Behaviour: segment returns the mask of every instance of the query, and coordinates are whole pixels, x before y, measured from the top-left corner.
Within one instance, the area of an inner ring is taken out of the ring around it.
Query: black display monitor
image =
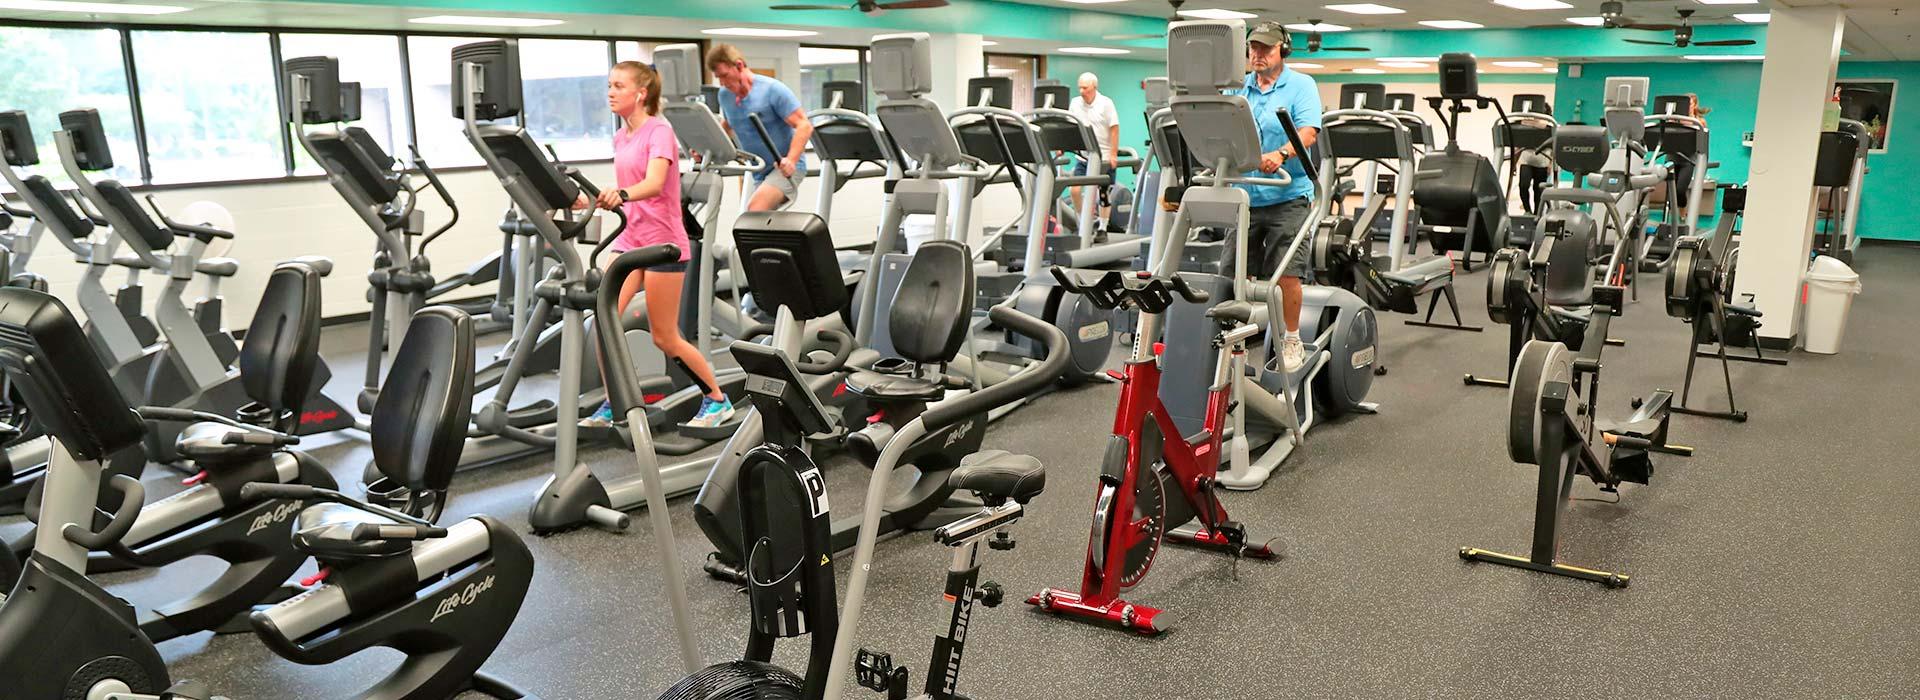
[[[967,84],[968,106],[980,106],[984,102],[988,106],[1006,109],[1012,109],[1013,80],[1007,77],[983,77],[970,79]]]
[[[30,166],[38,163],[37,148],[34,142],[28,117],[24,111],[18,110],[0,111],[0,151],[8,165],[18,167]]]
[[[62,112],[59,117],[62,128],[69,133],[74,145],[75,165],[85,171],[101,171],[115,167],[98,110],[89,108]]]
[[[815,396],[789,357],[779,349],[768,346],[736,341],[731,347],[732,354],[747,377],[744,387],[756,409],[768,414],[780,409],[795,419],[795,423],[805,434],[817,434],[829,432],[833,425],[827,416],[826,410]]]
[[[1033,94],[1033,104],[1035,108],[1050,107],[1056,109],[1069,109],[1072,98],[1072,91],[1066,85],[1042,85],[1035,87]],[[1047,101],[1052,100],[1051,104]]]
[[[301,122],[313,124],[347,121],[344,114],[342,88],[337,57],[311,56],[289,59],[283,62],[284,83],[287,87],[287,112],[290,117],[298,110]],[[296,88],[305,84],[304,95]]]
[[[822,86],[822,105],[833,105],[837,96],[840,108],[857,112],[864,112],[864,89],[862,83],[855,81],[829,81]]]
[[[1512,112],[1522,112],[1551,115],[1552,109],[1550,101],[1543,94],[1517,94],[1512,97],[1511,108]]]
[[[1375,83],[1348,83],[1341,86],[1338,105],[1334,108],[1339,110],[1352,109],[1384,110],[1388,108],[1385,85]]]
[[[733,238],[743,264],[748,287],[754,290],[756,302],[771,307],[786,307],[801,321],[838,313],[848,302],[847,288],[842,278],[832,237],[827,224],[817,215],[805,212],[783,211],[743,213],[733,225]]]
[[[1411,112],[1416,111],[1416,96],[1411,93],[1389,93],[1385,95],[1386,109],[1393,111],[1406,111]]]
[[[1692,117],[1693,97],[1686,95],[1663,95],[1654,98],[1650,113],[1657,115],[1666,114]]]
[[[339,86],[340,95],[339,106],[340,121],[347,122],[358,121],[361,117],[361,84],[357,82],[342,82]]]
[[[454,48],[451,55],[452,68],[450,94],[453,117],[457,119],[466,119],[465,106],[467,93],[466,76],[469,65],[477,64],[482,71],[481,80],[474,102],[476,120],[484,121],[516,117],[522,110],[523,100],[517,41],[512,39],[499,39],[462,45]]]
[[[1438,63],[1439,75],[1439,91],[1442,99],[1471,99],[1479,97],[1476,58],[1470,53],[1455,52],[1442,55]]]

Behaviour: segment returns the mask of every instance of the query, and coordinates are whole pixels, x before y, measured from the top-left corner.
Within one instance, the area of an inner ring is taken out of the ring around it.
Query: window
[[[33,171],[61,184],[67,182],[53,139],[59,128],[58,113],[79,108],[98,108],[113,153],[116,166],[102,176],[132,182],[139,181],[139,160],[118,32],[105,29],[57,29],[26,27],[0,27],[0,97],[0,109],[26,111],[42,165]],[[0,190],[10,190],[6,182],[0,179]]]
[[[454,119],[450,94],[452,70],[451,53],[453,47],[486,40],[484,37],[409,36],[407,40],[416,142],[423,159],[438,167],[483,165],[482,159],[465,137],[463,120]]]
[[[144,123],[152,183],[172,183],[233,180],[286,175],[275,76],[267,33],[134,31],[131,40],[140,83],[140,105]]]
[[[1006,54],[985,54],[987,77],[1010,77],[1013,81],[1013,110],[1024,113],[1033,109],[1032,95],[1036,82],[1042,75],[1043,65],[1039,56]]]
[[[390,35],[353,35],[285,34],[280,36],[282,60],[310,56],[330,56],[338,59],[342,82],[357,82],[361,85],[360,108],[361,119],[354,124],[367,130],[390,155],[405,161],[409,142],[398,38]],[[320,170],[303,147],[296,142],[293,146],[297,175],[319,174]]]
[[[864,75],[865,50],[859,49],[804,46],[798,51],[801,66],[800,97],[804,109],[810,112],[828,106],[823,99],[823,88],[827,82],[842,81],[851,81],[865,84]]]
[[[604,41],[524,39],[519,41],[526,128],[537,142],[551,146],[562,160],[606,159],[611,157],[614,126],[606,101],[607,75],[610,70],[608,44]]]

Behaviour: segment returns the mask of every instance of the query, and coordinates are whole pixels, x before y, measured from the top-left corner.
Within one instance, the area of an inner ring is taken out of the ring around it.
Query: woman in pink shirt
[[[623,121],[614,138],[614,164],[618,189],[603,191],[596,204],[605,209],[623,208],[628,223],[611,247],[614,257],[623,252],[648,245],[670,243],[682,250],[679,261],[651,267],[624,280],[604,282],[620,284],[619,307],[624,310],[636,294],[644,290],[650,330],[655,345],[669,357],[683,361],[706,386],[714,388],[689,424],[709,427],[726,423],[735,411],[719,388],[711,366],[700,351],[680,335],[679,310],[690,245],[683,223],[677,141],[671,126],[659,116],[661,78],[650,66],[628,60],[617,64],[609,74],[607,98],[610,110]],[[605,426],[613,423],[612,407],[605,403],[585,423]]]

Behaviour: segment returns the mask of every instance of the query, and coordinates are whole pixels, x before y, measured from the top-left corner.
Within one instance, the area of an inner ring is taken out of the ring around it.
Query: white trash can
[[[1819,256],[1814,259],[1807,276],[1807,304],[1805,314],[1805,350],[1813,353],[1834,354],[1838,352],[1853,298],[1861,289],[1860,276],[1840,260],[1827,256]]]
[[[939,234],[935,227],[935,217],[927,214],[912,214],[904,217],[902,224],[904,243],[907,255],[916,252],[921,243],[938,238]]]

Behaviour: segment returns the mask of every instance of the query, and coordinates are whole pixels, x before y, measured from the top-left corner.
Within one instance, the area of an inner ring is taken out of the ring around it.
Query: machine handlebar
[[[1018,311],[1009,306],[995,306],[989,310],[989,318],[995,324],[1012,332],[1041,340],[1047,348],[1047,354],[1039,364],[1025,369],[1006,381],[979,390],[957,399],[934,405],[919,417],[927,432],[933,432],[957,423],[971,416],[984,414],[997,407],[1028,396],[1064,374],[1072,355],[1065,333],[1052,323]]]

